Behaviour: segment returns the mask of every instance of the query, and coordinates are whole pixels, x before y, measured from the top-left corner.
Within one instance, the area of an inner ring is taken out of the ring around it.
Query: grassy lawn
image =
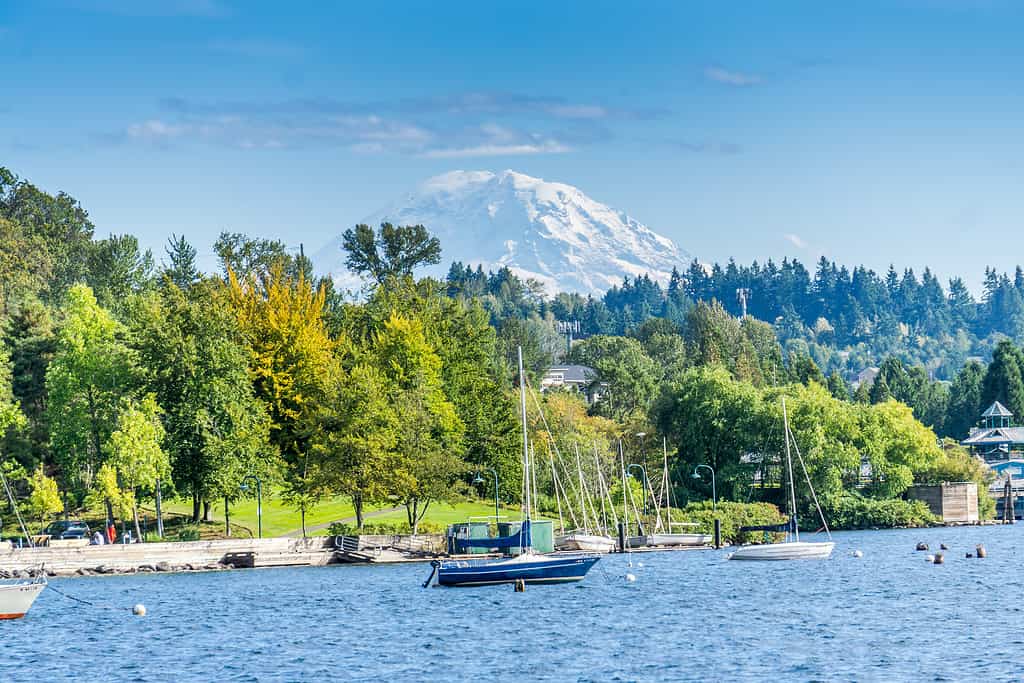
[[[494,511],[493,503],[478,501],[469,501],[453,504],[432,502],[424,520],[443,526],[472,518],[493,517]],[[284,505],[282,501],[273,495],[265,493],[263,501],[263,533],[265,537],[279,536],[298,531],[302,527],[298,511]],[[354,510],[349,499],[340,497],[325,501],[312,510],[308,511],[306,523],[311,535],[326,535],[327,529],[311,530],[315,526],[354,517]],[[233,527],[241,527],[242,535],[247,528],[255,535],[257,527],[256,500],[243,500],[233,504],[230,509],[230,518]],[[164,501],[164,512],[180,515],[191,515],[191,500]],[[404,507],[400,509],[369,517],[367,522],[403,522],[407,519]],[[224,511],[222,502],[211,509],[211,528],[215,528],[218,521],[223,530]],[[501,507],[500,514],[508,520],[519,520],[519,507]],[[383,509],[387,510],[390,506],[368,508],[364,514],[371,515],[374,511]],[[151,520],[154,515],[152,507],[147,506],[145,513]]]

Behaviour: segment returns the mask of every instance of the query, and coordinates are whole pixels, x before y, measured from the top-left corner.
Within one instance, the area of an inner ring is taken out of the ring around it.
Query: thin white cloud
[[[440,148],[428,150],[420,155],[425,158],[440,159],[497,156],[514,156],[548,154],[555,154],[569,152],[571,148],[556,141],[551,140],[538,144],[513,144],[509,145],[489,144],[458,148]]]
[[[749,74],[730,70],[716,66],[710,66],[705,68],[704,73],[705,77],[710,80],[718,83],[740,87],[756,85],[761,83],[761,78],[754,74]]]
[[[799,249],[807,249],[809,245],[806,241],[799,236],[793,233],[789,233],[782,235],[786,240]]]
[[[285,59],[289,60],[303,58],[309,52],[304,46],[289,42],[270,39],[250,38],[243,39],[219,39],[210,42],[208,46],[211,51],[222,54],[259,59]]]

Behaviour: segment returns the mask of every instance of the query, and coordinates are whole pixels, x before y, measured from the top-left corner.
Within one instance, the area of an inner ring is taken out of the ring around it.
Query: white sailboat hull
[[[633,548],[650,547],[658,547],[701,546],[710,544],[713,540],[712,536],[705,534],[655,533],[641,536],[632,536],[627,539],[628,546]]]
[[[46,586],[46,582],[34,580],[0,584],[0,619],[15,619],[23,617],[28,611],[38,596]]]
[[[615,549],[616,541],[609,537],[595,534],[577,533],[576,532],[557,537],[555,541],[555,546],[557,550],[572,550],[576,551],[609,553]]]
[[[711,544],[714,538],[708,534],[688,533],[654,533],[647,536],[647,545],[652,546],[699,546]]]
[[[740,546],[729,556],[729,560],[750,560],[771,561],[809,559],[829,559],[834,546],[834,542],[813,542],[795,541],[791,542],[770,544]]]

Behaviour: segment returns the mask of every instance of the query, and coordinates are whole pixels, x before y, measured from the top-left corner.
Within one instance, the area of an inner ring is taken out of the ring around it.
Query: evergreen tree
[[[949,400],[943,428],[944,435],[960,440],[966,439],[970,428],[978,423],[981,414],[988,405],[982,406],[982,394],[985,370],[979,363],[973,361],[966,364],[957,375],[952,383],[949,393]]]

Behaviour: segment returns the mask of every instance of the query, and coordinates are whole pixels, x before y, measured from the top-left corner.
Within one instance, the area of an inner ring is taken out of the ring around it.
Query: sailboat
[[[613,551],[616,545],[616,541],[608,535],[600,533],[600,523],[596,509],[592,509],[594,525],[592,529],[587,511],[588,505],[594,508],[584,478],[578,447],[576,453],[576,459],[578,479],[578,491],[583,521],[582,527],[557,536],[555,540],[555,548],[562,550],[609,553]],[[600,467],[599,462],[597,472],[600,478]],[[552,460],[552,471],[554,474],[554,466]],[[604,503],[602,498],[602,509]]]
[[[21,618],[27,613],[40,593],[45,589],[48,584],[45,573],[41,572],[37,578],[26,579],[0,580],[0,619],[4,620]],[[1,467],[0,469],[0,479],[13,510],[14,510],[22,532],[30,545],[34,547],[31,537],[28,533],[15,501],[13,494]]]
[[[794,479],[790,443],[791,433],[789,429],[785,398],[782,398],[786,461],[789,484],[790,519],[782,525],[740,527],[740,531],[786,532],[786,540],[782,543],[741,546],[727,557],[732,560],[782,560],[805,559],[826,559],[830,557],[834,544],[815,494],[798,448],[793,441],[811,494],[830,540],[826,542],[815,542],[801,541],[797,521]]]
[[[700,526],[692,522],[676,522],[672,521],[671,481],[670,481],[667,457],[667,441],[663,438],[663,469],[661,485],[661,489],[658,496],[655,500],[656,508],[656,520],[653,532],[640,536],[630,537],[629,544],[633,547],[657,547],[703,546],[710,544],[714,538],[709,534],[680,532],[673,531],[674,528],[690,528]],[[662,525],[661,512],[664,507],[666,514],[666,523]],[[653,490],[649,490],[650,494],[653,499]]]
[[[595,555],[572,555],[546,556],[533,552],[531,536],[531,463],[526,414],[526,397],[527,385],[523,368],[522,351],[519,347],[518,355],[523,443],[524,489],[524,518],[518,531],[506,537],[467,540],[462,543],[467,547],[506,548],[519,547],[520,554],[511,558],[493,561],[436,560],[431,562],[433,570],[431,575],[423,585],[428,586],[436,574],[437,585],[453,587],[462,586],[479,586],[522,582],[531,584],[542,583],[563,583],[580,581],[600,558]]]

